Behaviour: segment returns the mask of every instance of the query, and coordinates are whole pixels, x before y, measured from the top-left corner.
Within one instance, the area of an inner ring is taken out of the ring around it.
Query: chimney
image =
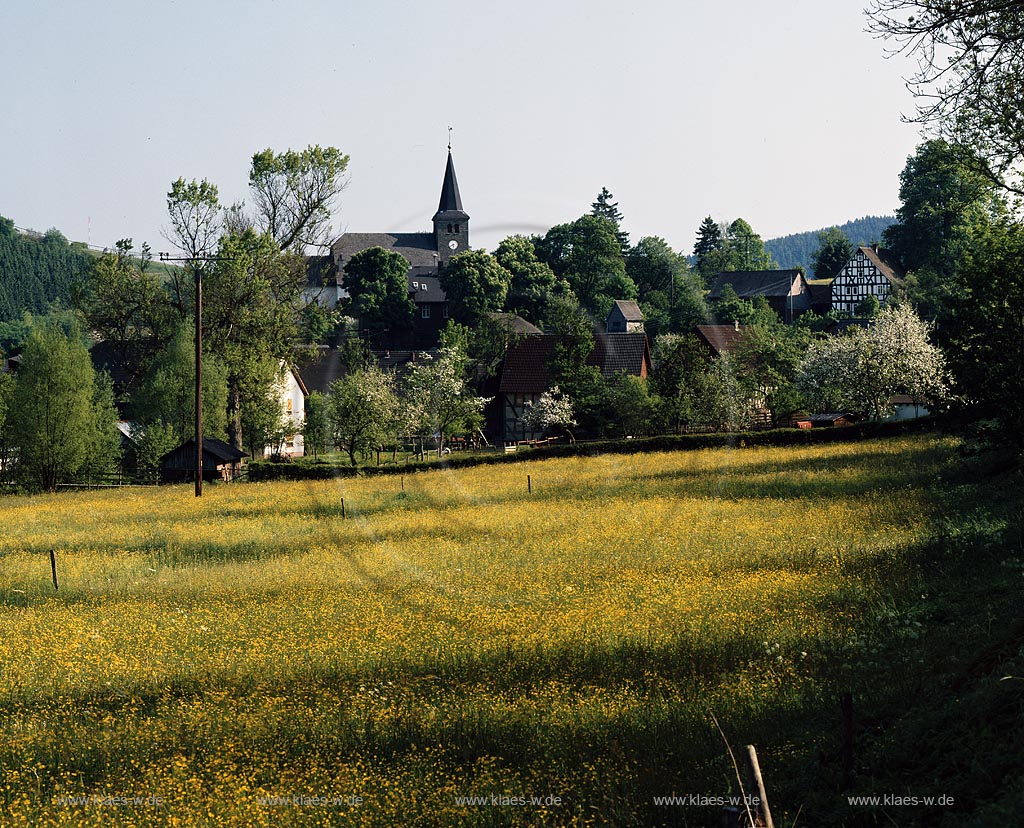
[[[738,320],[734,320],[734,330],[738,332],[740,329],[740,324]]]

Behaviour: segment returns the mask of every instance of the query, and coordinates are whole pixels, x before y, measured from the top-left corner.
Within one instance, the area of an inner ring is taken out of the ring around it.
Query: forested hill
[[[20,319],[24,312],[45,313],[54,301],[69,306],[73,285],[85,277],[94,259],[84,244],[70,243],[58,230],[51,230],[41,236],[27,235],[16,230],[13,221],[0,216],[0,322]]]
[[[813,230],[764,241],[765,248],[772,256],[780,268],[786,269],[802,266],[808,275],[812,275],[812,256],[818,245],[817,235],[821,230]],[[868,216],[838,225],[855,246],[880,242],[884,230],[897,220],[892,216]]]

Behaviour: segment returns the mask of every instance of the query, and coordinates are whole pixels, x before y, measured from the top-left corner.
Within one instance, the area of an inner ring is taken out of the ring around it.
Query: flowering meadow
[[[719,811],[697,803],[665,806],[656,796],[739,794],[727,746],[757,743],[778,820],[800,806],[795,779],[833,784],[837,693],[872,694],[882,674],[896,693],[911,674],[905,661],[878,667],[879,647],[911,641],[915,624],[893,600],[894,585],[911,576],[910,551],[926,544],[955,491],[942,477],[955,462],[956,442],[949,438],[921,437],[799,448],[751,448],[567,459],[339,481],[209,486],[199,500],[187,486],[5,498],[0,559],[0,826],[580,825],[717,824]],[[51,582],[49,550],[55,550],[59,590]]]

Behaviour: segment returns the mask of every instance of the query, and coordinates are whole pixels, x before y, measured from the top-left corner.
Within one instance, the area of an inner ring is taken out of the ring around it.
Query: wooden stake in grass
[[[403,492],[405,491],[404,476],[403,474],[401,477],[401,491]]]
[[[528,473],[527,477],[528,485],[528,493],[532,493],[532,484],[531,477]]]
[[[344,520],[346,518],[346,514],[345,501],[343,496],[341,499],[341,515]]]
[[[49,553],[51,566],[52,579],[55,591],[59,589],[58,579],[56,566],[55,551],[51,549]]]
[[[747,745],[747,767],[749,778],[748,788],[758,797],[757,810],[758,820],[757,825],[774,828],[762,775],[759,765],[754,745]]]

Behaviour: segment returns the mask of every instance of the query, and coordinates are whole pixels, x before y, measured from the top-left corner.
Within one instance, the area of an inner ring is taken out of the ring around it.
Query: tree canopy
[[[1014,0],[973,0],[969,2],[950,2],[946,0],[873,0],[866,13],[871,17],[870,30],[894,44],[893,52],[913,56],[918,60],[918,72],[907,81],[917,103],[916,114],[909,119],[929,125],[937,135],[956,145],[973,148],[978,170],[1000,186],[1004,186],[1019,195],[1024,194],[1021,163],[1024,158],[1024,20],[1021,3]]]
[[[113,424],[116,417],[108,383],[99,385],[86,347],[75,337],[70,337],[54,325],[44,324],[33,327],[23,353],[23,360],[11,393],[10,417],[13,444],[19,447],[18,465],[21,478],[29,487],[54,491],[58,484],[72,479],[85,468],[102,469],[118,458],[119,446]]]
[[[540,321],[547,298],[555,288],[556,278],[550,266],[538,258],[534,242],[523,235],[514,235],[502,240],[493,254],[498,264],[511,274],[506,301],[506,308],[535,323]]]
[[[459,323],[474,324],[482,314],[491,311],[498,311],[503,308],[513,275],[499,263],[496,258],[481,250],[470,250],[452,257],[440,271],[439,280],[448,300],[451,317]]]
[[[350,295],[353,307],[363,328],[372,332],[408,329],[412,324],[415,312],[415,304],[410,296],[408,278],[409,262],[398,253],[379,247],[373,247],[354,254],[344,268],[344,281]]]
[[[830,279],[835,277],[850,260],[854,251],[853,244],[843,231],[836,226],[818,232],[818,245],[812,256],[812,263],[814,278],[819,279]]]
[[[538,256],[550,266],[556,277],[565,280],[584,308],[599,318],[604,318],[615,299],[636,299],[636,286],[626,274],[622,252],[612,224],[607,220],[593,216],[584,216],[573,222],[554,226],[537,244]]]

